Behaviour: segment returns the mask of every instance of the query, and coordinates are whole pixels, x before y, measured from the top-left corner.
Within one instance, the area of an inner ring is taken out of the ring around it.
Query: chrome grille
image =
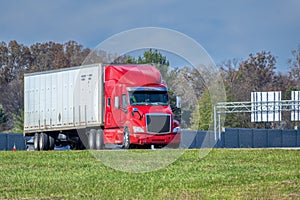
[[[168,114],[146,114],[146,124],[147,132],[150,133],[170,133],[171,125],[171,116]]]

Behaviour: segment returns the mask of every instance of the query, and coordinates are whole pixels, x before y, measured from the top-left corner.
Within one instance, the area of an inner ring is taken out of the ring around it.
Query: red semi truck
[[[168,145],[175,146],[179,146],[180,140],[180,130],[178,121],[174,119],[169,103],[167,86],[163,84],[160,72],[153,65],[112,65],[94,64],[49,71],[25,74],[24,81],[24,136],[34,136],[34,150],[52,150],[55,146],[64,145],[68,145],[75,149],[81,149],[85,147],[91,149],[103,149],[107,144],[121,145],[127,149],[133,146],[141,146],[143,147],[153,145],[163,146]]]

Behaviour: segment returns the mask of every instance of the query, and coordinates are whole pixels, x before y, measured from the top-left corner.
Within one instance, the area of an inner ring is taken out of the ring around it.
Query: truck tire
[[[96,131],[95,129],[91,129],[88,133],[88,148],[91,150],[95,149],[95,141]]]
[[[40,150],[39,147],[39,140],[40,136],[39,133],[35,133],[34,138],[34,149],[35,151],[39,151]]]
[[[48,137],[49,148],[47,149],[51,150],[54,150],[55,144],[55,140],[53,136],[49,134]]]
[[[96,136],[95,140],[96,148],[97,150],[104,149],[104,138],[103,131],[104,130],[100,129],[96,131]]]
[[[41,151],[44,150],[48,150],[49,145],[48,140],[48,135],[45,133],[40,133],[39,142],[39,148]]]
[[[130,147],[130,134],[128,128],[126,128],[128,127],[124,128],[123,143],[123,148],[125,149],[129,149]]]

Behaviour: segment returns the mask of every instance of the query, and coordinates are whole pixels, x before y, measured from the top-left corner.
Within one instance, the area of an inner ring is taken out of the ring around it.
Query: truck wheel
[[[95,129],[91,129],[88,133],[88,146],[90,150],[91,150],[95,149],[95,140],[96,130]]]
[[[39,140],[40,136],[39,133],[35,133],[34,138],[34,149],[35,151],[39,151],[40,150],[39,147]]]
[[[48,135],[44,133],[41,133],[39,139],[39,149],[42,150],[48,150],[48,144],[49,146],[48,139]]]
[[[96,142],[96,149],[99,150],[104,148],[104,139],[103,130],[100,129],[96,131],[96,139],[95,144]]]
[[[54,150],[55,144],[55,140],[53,136],[49,134],[48,136],[49,150]]]
[[[130,147],[130,134],[128,128],[126,128],[124,129],[123,142],[123,148],[125,149],[129,149]]]

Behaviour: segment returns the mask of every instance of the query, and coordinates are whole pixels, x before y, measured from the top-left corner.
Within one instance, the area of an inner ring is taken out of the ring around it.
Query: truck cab
[[[107,66],[105,72],[105,91],[106,97],[104,131],[104,143],[121,144],[126,148],[129,148],[133,146],[140,146],[151,145],[164,146],[168,144],[175,146],[178,146],[180,142],[180,133],[179,124],[173,117],[172,111],[169,103],[168,90],[167,86],[162,83],[161,76],[158,70],[153,66],[145,66],[141,65],[135,66],[129,65],[131,66]]]

